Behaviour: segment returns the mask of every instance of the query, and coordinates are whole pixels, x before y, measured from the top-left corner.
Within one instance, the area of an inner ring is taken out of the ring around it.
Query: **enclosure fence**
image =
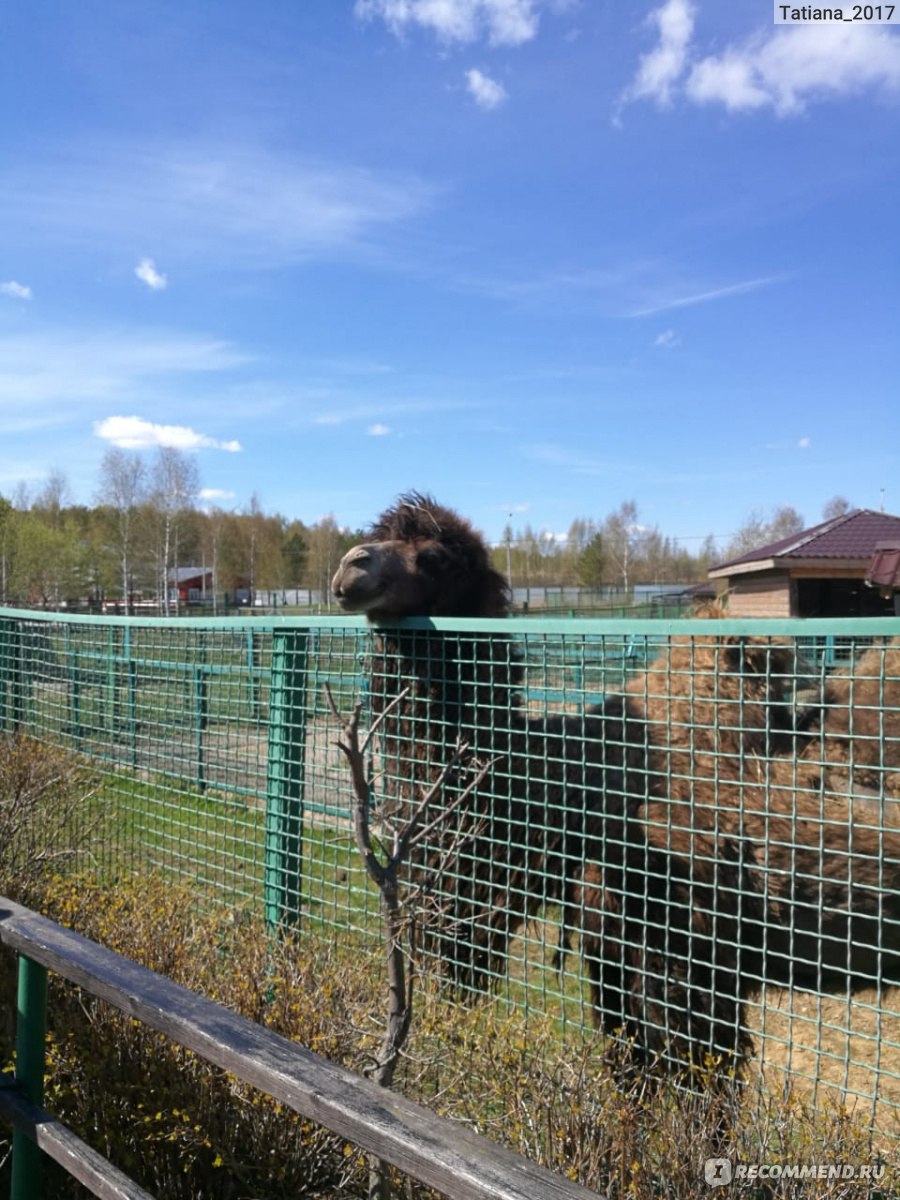
[[[342,715],[361,704],[363,726],[380,723],[367,751],[373,821],[386,845],[415,813],[423,835],[409,863],[408,884],[423,912],[419,951],[459,994],[483,993],[558,1019],[561,1032],[595,1024],[655,1070],[729,1066],[743,1057],[767,1089],[799,1084],[814,1102],[842,1102],[886,1136],[900,1136],[900,884],[900,648],[900,620],[411,620],[394,629],[372,630],[360,618],[231,618],[184,620],[68,616],[0,609],[0,729],[68,749],[92,764],[93,785],[83,813],[99,830],[80,865],[110,879],[129,870],[162,872],[193,882],[206,899],[318,937],[378,939],[378,903],[352,842],[350,776],[337,743]],[[436,791],[431,787],[455,754],[456,765]]]

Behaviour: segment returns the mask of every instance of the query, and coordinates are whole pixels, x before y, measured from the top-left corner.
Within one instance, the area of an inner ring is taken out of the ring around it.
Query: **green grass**
[[[263,912],[265,863],[265,814],[262,806],[214,793],[179,788],[166,778],[143,779],[126,770],[105,773],[99,788],[99,800],[107,814],[100,856],[107,873],[114,876],[130,870],[157,871],[201,885],[218,904],[248,911],[258,918]],[[336,926],[370,930],[377,905],[354,844],[349,826],[309,816],[305,822],[297,871],[300,879],[303,917],[316,926]]]

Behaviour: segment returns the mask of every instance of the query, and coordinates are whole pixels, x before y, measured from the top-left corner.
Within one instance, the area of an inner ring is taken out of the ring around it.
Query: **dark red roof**
[[[900,543],[900,517],[865,509],[855,509],[815,526],[716,566],[715,572],[728,568],[776,559],[781,560],[815,559],[828,558],[850,560],[870,560],[880,542]]]

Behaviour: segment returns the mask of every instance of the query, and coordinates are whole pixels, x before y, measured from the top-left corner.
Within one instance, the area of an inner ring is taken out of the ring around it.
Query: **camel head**
[[[405,494],[377,520],[368,533],[367,540],[346,553],[332,581],[332,590],[344,612],[367,615],[374,622],[413,616],[506,616],[511,601],[505,580],[490,564],[489,551],[482,537],[458,514],[437,504],[431,497],[412,492]]]

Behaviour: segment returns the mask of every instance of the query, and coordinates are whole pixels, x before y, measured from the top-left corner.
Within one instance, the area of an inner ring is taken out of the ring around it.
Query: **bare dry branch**
[[[427,825],[415,832],[413,836],[409,838],[407,845],[411,847],[418,845],[436,828],[447,821],[450,816],[468,800],[499,759],[495,757],[482,766],[475,777],[470,781],[462,792]],[[455,763],[455,758],[445,769],[441,777],[437,782],[443,786],[446,776]],[[426,798],[429,803],[433,799],[432,792],[441,790],[433,787]],[[424,801],[420,807],[423,812],[427,805]],[[466,743],[460,743],[463,747]]]

